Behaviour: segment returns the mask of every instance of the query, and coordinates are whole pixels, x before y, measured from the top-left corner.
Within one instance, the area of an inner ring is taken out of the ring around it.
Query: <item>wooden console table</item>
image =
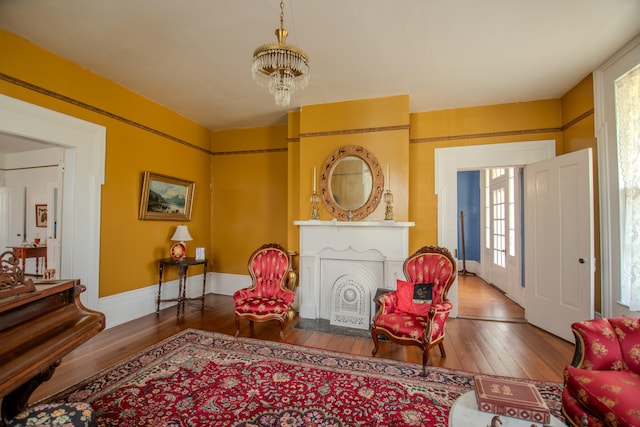
[[[47,253],[47,245],[38,245],[34,246],[33,245],[29,246],[18,246],[10,247],[15,255],[17,257],[21,259],[21,268],[25,275],[27,274],[25,268],[26,258],[36,258],[36,267],[35,274],[36,276],[40,275],[39,270],[40,265],[39,262],[40,258],[44,258],[44,272],[48,268]]]
[[[189,266],[196,265],[203,265],[203,279],[202,292],[201,296],[196,299],[201,299],[201,307],[204,311],[207,266],[208,259],[197,260],[193,257],[185,257],[184,259],[178,260],[171,258],[163,259],[159,260],[159,276],[156,314],[159,314],[161,302],[177,301],[177,316],[184,315],[184,307],[186,299],[187,270]],[[178,268],[179,280],[178,298],[172,299],[161,299],[161,294],[163,273],[165,266],[174,266]]]

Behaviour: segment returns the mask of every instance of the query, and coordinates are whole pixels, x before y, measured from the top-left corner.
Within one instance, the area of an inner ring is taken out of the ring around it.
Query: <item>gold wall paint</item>
[[[594,240],[596,264],[594,298],[594,310],[601,312],[602,303],[601,298],[600,237],[600,217],[598,183],[598,163],[597,142],[595,134],[593,78],[591,73],[561,98],[563,125],[563,153],[578,151],[587,148],[591,148],[593,157],[594,203]]]
[[[306,106],[302,107],[299,116],[299,125],[292,126],[292,132],[299,128],[299,134],[294,137],[299,137],[299,193],[294,197],[299,199],[300,220],[310,219],[311,209],[309,199],[313,189],[313,167],[317,169],[318,193],[320,189],[320,178],[323,166],[328,157],[341,146],[350,145],[358,145],[364,147],[376,157],[385,175],[389,164],[391,179],[391,190],[394,196],[394,220],[399,221],[408,221],[408,183],[409,149],[408,145],[409,127],[409,95],[398,96]],[[366,220],[384,220],[385,205],[382,200],[375,211]],[[319,206],[320,220],[333,220],[321,200]]]
[[[276,126],[257,128],[212,132],[212,150],[211,171],[212,179],[211,196],[212,200],[211,233],[212,248],[211,257],[212,270],[220,273],[247,274],[247,262],[252,252],[264,243],[278,243],[287,248],[288,200],[288,150],[286,126]]]
[[[588,76],[560,99],[546,100],[409,114],[409,95],[301,107],[301,111],[289,114],[287,126],[212,132],[181,116],[8,32],[0,30],[0,73],[9,77],[0,79],[0,93],[104,126],[107,130],[106,177],[102,192],[102,211],[100,259],[100,297],[109,296],[157,283],[157,258],[168,256],[169,239],[177,223],[164,221],[141,221],[137,219],[142,171],[147,170],[196,181],[193,218],[188,224],[195,241],[187,243],[190,251],[197,246],[206,246],[212,272],[246,274],[246,263],[251,252],[261,243],[278,242],[291,249],[298,250],[299,231],[292,221],[309,219],[313,165],[320,169],[328,154],[342,145],[362,145],[375,154],[384,170],[390,163],[396,220],[417,222],[410,232],[410,252],[424,245],[437,243],[437,200],[434,187],[434,149],[444,147],[551,139],[557,139],[557,154],[592,147],[597,158],[593,120],[593,77]],[[137,266],[122,274],[122,235],[127,235],[126,255],[137,260]],[[596,310],[600,307],[599,275],[597,275]],[[599,230],[596,226],[597,256],[599,260]],[[321,204],[321,219],[330,219]],[[383,215],[384,205],[382,201],[376,215]],[[132,125],[118,118],[129,120],[142,126]],[[119,116],[109,117],[98,110]],[[599,220],[596,206],[596,225]]]
[[[158,281],[158,259],[169,256],[170,237],[179,221],[140,221],[138,215],[143,171],[148,170],[196,182],[192,219],[187,223],[194,240],[187,243],[189,256],[193,256],[195,246],[201,246],[209,249],[210,219],[209,173],[210,169],[209,148],[210,131],[191,121],[71,62],[44,50],[23,39],[0,29],[0,93],[106,127],[106,151],[105,182],[102,188],[99,297],[104,297],[153,285]],[[176,272],[167,271],[167,281],[176,278]]]
[[[409,198],[409,219],[416,222],[416,226],[410,229],[410,253],[425,245],[436,245],[438,241],[437,230],[437,196],[435,192],[435,148],[556,139],[556,147],[561,147],[561,109],[560,100],[545,100],[522,103],[516,103],[446,110],[411,114]]]

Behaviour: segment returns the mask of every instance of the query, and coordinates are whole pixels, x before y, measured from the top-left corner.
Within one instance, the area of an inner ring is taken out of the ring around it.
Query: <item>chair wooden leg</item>
[[[249,324],[250,334],[251,337],[254,337],[255,333],[254,332],[254,322],[251,320],[249,320]]]
[[[444,347],[443,342],[440,342],[439,345],[440,352],[442,357],[446,357],[446,353]]]
[[[239,336],[240,328],[240,321],[238,316],[236,314],[235,319],[235,326],[236,328],[235,337],[237,337]]]
[[[425,348],[423,352],[422,369],[422,377],[426,377],[426,367],[428,362],[429,356],[429,348]]]
[[[378,350],[378,334],[373,331],[372,329],[372,336],[374,347],[372,351],[372,356],[375,356]]]

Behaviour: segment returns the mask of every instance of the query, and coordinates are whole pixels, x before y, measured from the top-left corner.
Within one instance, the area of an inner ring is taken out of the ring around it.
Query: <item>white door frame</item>
[[[84,304],[91,309],[99,309],[99,276],[101,187],[104,181],[106,138],[106,128],[102,126],[0,94],[0,132],[21,136],[57,145],[65,148],[65,176],[63,186],[61,244],[61,269],[59,277],[67,279],[79,279],[88,289],[81,295]]]
[[[556,153],[555,140],[540,140],[534,141],[442,148],[435,149],[435,192],[438,196],[438,245],[447,248],[453,253],[457,250],[458,233],[457,228],[457,170],[463,170],[498,167],[523,166],[527,164],[554,157]],[[458,284],[456,279],[448,295],[453,304],[452,317],[458,317]]]

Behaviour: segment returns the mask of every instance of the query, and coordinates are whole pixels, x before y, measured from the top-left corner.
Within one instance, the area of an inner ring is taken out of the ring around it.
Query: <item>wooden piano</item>
[[[76,280],[43,280],[34,282],[30,279],[25,279],[24,273],[19,266],[19,260],[10,250],[0,255],[0,399],[2,399],[0,425],[5,423],[27,407],[29,397],[41,383],[51,378],[62,357],[105,328],[105,318],[103,313],[93,311],[85,307],[78,296],[87,288]]]

